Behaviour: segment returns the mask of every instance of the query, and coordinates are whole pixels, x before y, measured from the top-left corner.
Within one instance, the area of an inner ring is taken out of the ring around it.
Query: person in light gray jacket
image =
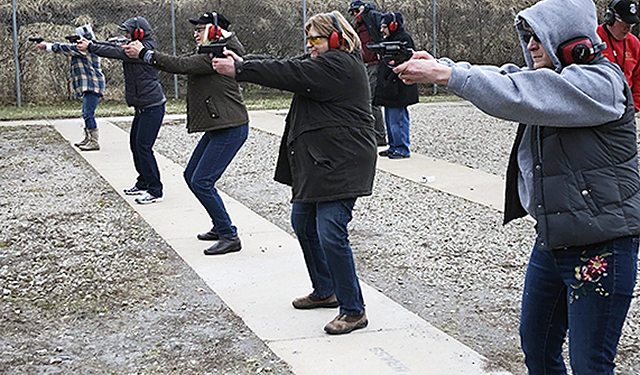
[[[632,95],[622,71],[602,56],[603,43],[596,33],[597,21],[595,5],[591,0],[544,0],[520,12],[516,18],[516,26],[527,65],[524,69],[511,64],[500,67],[455,63],[447,59],[435,59],[425,52],[419,52],[409,61],[394,69],[406,83],[439,83],[490,115],[520,123],[510,158],[506,181],[505,222],[530,214],[536,221],[537,239],[532,252],[525,279],[520,326],[521,341],[529,374],[567,374],[561,351],[568,331],[570,363],[574,374],[613,374],[617,346],[633,294],[637,271],[638,237],[640,233],[640,179],[638,169],[636,128]]]

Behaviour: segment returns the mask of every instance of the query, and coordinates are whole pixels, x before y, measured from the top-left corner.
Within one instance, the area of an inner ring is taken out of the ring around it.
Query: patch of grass
[[[82,116],[82,106],[80,101],[65,102],[53,105],[38,105],[30,103],[19,108],[15,106],[0,106],[0,121],[35,120],[46,119],[77,118]],[[243,93],[248,110],[263,110],[288,109],[292,98],[292,94],[285,92],[274,93],[256,92],[250,91]],[[100,101],[96,111],[96,117],[130,116],[134,114],[134,109],[123,103],[110,101]],[[166,104],[166,114],[186,114],[186,104],[184,99],[169,99]],[[458,101],[462,100],[454,95],[439,93],[435,95],[420,96],[420,103],[427,103],[451,101]]]

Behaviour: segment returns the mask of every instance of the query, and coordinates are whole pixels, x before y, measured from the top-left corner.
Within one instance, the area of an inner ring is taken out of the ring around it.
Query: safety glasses
[[[323,39],[329,39],[325,36],[307,36],[306,39],[307,42],[313,46],[317,45],[322,42]]]
[[[540,43],[542,43],[541,42],[538,36],[531,30],[525,30],[522,34],[524,40],[528,42],[533,38],[535,42]]]
[[[194,32],[197,33],[204,31],[206,28],[206,26],[199,26],[194,28]]]

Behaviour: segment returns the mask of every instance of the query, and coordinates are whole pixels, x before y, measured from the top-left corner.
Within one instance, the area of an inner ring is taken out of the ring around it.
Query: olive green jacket
[[[172,73],[188,74],[187,93],[187,129],[189,133],[198,132],[203,132],[243,125],[249,122],[248,113],[238,84],[235,78],[219,74],[212,68],[210,56],[203,54],[196,54],[178,57],[155,51],[147,62],[157,69]],[[229,48],[241,56],[244,52],[244,48],[233,33],[229,38],[216,42],[226,42]]]

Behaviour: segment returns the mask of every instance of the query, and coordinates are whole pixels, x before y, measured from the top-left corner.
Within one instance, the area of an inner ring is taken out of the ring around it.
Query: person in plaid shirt
[[[102,97],[105,85],[104,76],[101,70],[100,63],[100,58],[95,54],[88,51],[84,52],[80,51],[75,44],[57,43],[49,43],[44,41],[37,45],[38,49],[64,54],[71,57],[71,70],[72,82],[76,98],[82,97],[83,102],[82,109],[82,113],[85,124],[84,132],[85,136],[83,141],[73,144],[83,151],[91,151],[100,149],[99,142],[99,134],[95,117],[95,113],[100,97]],[[91,40],[95,39],[90,23],[77,28],[75,33],[79,36]]]

